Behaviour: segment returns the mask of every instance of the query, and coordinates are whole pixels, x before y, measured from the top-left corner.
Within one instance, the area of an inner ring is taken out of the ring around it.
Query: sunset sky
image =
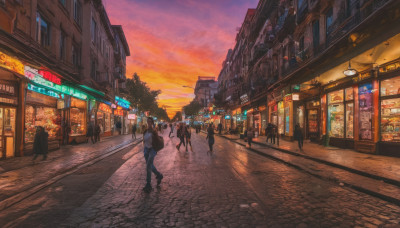
[[[253,8],[257,6],[258,0],[117,0],[103,0],[112,24],[122,24],[131,52],[131,56],[127,58],[127,75],[129,79],[135,71],[152,89],[159,89],[163,92],[159,97],[159,104],[166,106],[170,118],[185,105],[193,99],[193,89],[181,87],[184,85],[194,87],[198,76],[213,76],[217,77],[221,69],[221,65],[229,48],[232,48],[235,43],[236,30],[241,24],[248,8]]]

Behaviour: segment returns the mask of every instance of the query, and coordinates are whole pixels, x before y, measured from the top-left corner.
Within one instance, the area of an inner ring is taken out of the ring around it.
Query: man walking
[[[132,139],[134,136],[135,141],[136,139],[136,131],[137,129],[136,124],[133,124],[132,129]]]
[[[100,136],[101,130],[100,123],[98,123],[95,127],[94,131],[95,139],[94,138],[95,143],[100,141]]]
[[[173,129],[174,131],[173,124],[170,123],[169,125],[170,129],[169,138],[171,137],[171,134],[173,134]]]
[[[92,122],[89,122],[88,125],[87,133],[86,135],[87,139],[87,143],[88,143],[90,138],[91,141],[93,145],[95,142],[93,137],[94,135],[94,128]]]
[[[300,151],[304,150],[302,149],[303,145],[303,134],[299,124],[296,124],[294,132],[294,139],[298,141],[298,146]]]
[[[42,154],[43,155],[43,159],[41,160],[45,160],[47,159],[48,147],[48,134],[43,127],[39,126],[38,125],[34,139],[33,151],[35,155],[34,156],[33,161],[37,158],[39,154]]]
[[[220,122],[218,125],[218,131],[221,136],[222,127],[222,125]]]

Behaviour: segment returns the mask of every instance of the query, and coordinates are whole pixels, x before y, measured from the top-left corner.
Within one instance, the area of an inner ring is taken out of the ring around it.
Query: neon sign
[[[123,116],[124,115],[123,110],[121,107],[118,107],[118,108],[114,110],[114,115]]]
[[[20,61],[16,58],[9,56],[4,53],[0,51],[0,66],[20,74],[23,75],[24,73],[24,66],[21,61]]]
[[[39,74],[43,76],[43,78],[58,85],[61,85],[61,79],[54,74],[48,71],[40,70],[39,69],[38,74]]]
[[[47,80],[40,74],[39,75],[40,70],[35,69],[28,66],[25,66],[25,76],[30,79],[36,84],[46,87],[57,92],[63,93],[80,99],[85,100],[87,99],[87,95],[79,90],[65,85],[60,85]]]
[[[112,112],[111,108],[109,108],[111,107],[103,103],[100,103],[98,109],[105,112],[110,113]]]
[[[115,101],[116,99],[117,105],[118,105],[124,108],[129,109],[130,103],[130,102],[124,99],[117,96],[115,96]]]
[[[63,98],[63,95],[48,89],[39,87],[31,84],[29,82],[28,85],[28,90],[29,90],[39,93],[59,99]]]

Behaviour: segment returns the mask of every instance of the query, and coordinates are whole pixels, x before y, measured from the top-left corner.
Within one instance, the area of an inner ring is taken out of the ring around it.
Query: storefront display
[[[339,90],[339,91],[332,92],[328,94],[328,132],[331,137],[343,138],[344,136],[344,106],[343,101],[344,103],[343,94],[343,90]]]
[[[400,142],[400,98],[397,98],[393,99],[381,100],[381,133],[382,141],[392,141]]]
[[[27,91],[27,104],[25,108],[25,143],[33,143],[36,131],[36,127],[39,126],[44,127],[46,132],[49,134],[49,140],[55,140],[60,133],[61,129],[61,114],[59,110],[57,110],[57,100],[56,98],[40,94],[32,91]]]
[[[112,110],[110,106],[104,103],[100,103],[99,106],[97,113],[97,123],[101,125],[103,129],[104,132],[110,132],[112,128],[111,117],[112,113],[111,115]]]
[[[80,100],[75,98],[71,98],[70,120],[71,132],[71,136],[75,136],[84,135],[86,134],[86,101]]]
[[[310,136],[318,133],[318,110],[316,109],[310,109],[312,110],[308,110],[308,132]]]
[[[354,104],[352,103],[347,103],[346,106],[346,138],[350,138],[350,139],[354,138],[354,120],[353,122],[354,116]]]
[[[284,106],[283,108],[284,103],[282,101],[278,103],[278,125],[277,123],[278,129],[278,133],[280,134],[284,134]]]
[[[372,90],[372,86],[371,82],[363,85],[362,84],[359,88],[359,139],[362,140],[372,140],[372,122],[373,108],[372,101],[373,97]]]

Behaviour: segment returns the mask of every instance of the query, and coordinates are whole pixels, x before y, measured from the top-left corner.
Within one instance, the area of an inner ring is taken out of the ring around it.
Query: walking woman
[[[253,140],[254,134],[253,130],[250,126],[247,132],[247,139],[249,148],[251,148],[252,138]]]
[[[176,145],[177,150],[180,150],[180,146],[183,144],[184,147],[185,145],[185,135],[183,127],[183,124],[179,124],[177,132],[177,136],[180,140],[179,144]]]
[[[152,117],[147,117],[147,122],[148,128],[144,131],[143,135],[144,151],[144,155],[146,163],[146,168],[147,176],[146,180],[147,182],[144,188],[143,187],[143,191],[147,193],[151,192],[152,188],[151,183],[151,173],[153,172],[156,176],[157,182],[157,186],[159,186],[163,178],[163,175],[158,171],[157,170],[153,163],[155,157],[157,153],[153,147],[153,143],[157,140],[158,136],[157,131],[154,127],[154,121]]]
[[[188,145],[190,145],[191,152],[193,152],[192,146],[191,143],[191,131],[190,126],[185,126],[186,130],[183,132],[185,132],[186,144],[186,152],[188,152]]]
[[[213,151],[213,145],[215,141],[214,138],[214,129],[212,124],[209,124],[209,127],[207,129],[207,135],[206,139],[208,139],[209,149],[209,151],[212,155]]]

